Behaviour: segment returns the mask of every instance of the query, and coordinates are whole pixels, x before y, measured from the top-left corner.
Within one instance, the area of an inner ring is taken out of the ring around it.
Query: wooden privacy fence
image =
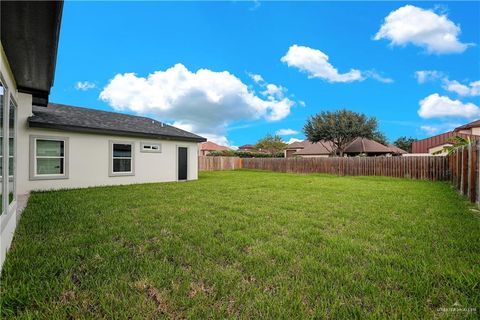
[[[441,180],[450,180],[450,172],[447,157],[433,156],[401,157],[352,157],[346,158],[336,157],[314,158],[249,158],[219,157],[199,156],[199,167],[200,171],[216,170],[249,169],[266,170],[278,172],[307,173],[326,173],[339,175],[366,176],[385,176],[418,179]]]
[[[445,157],[423,156],[421,157],[355,157],[343,158],[339,157],[317,158],[303,158],[297,159],[293,158],[281,159],[243,159],[243,168],[266,170],[281,172],[306,173],[326,173],[338,175],[361,176],[385,176],[418,179],[443,180],[449,180],[447,159]]]
[[[236,157],[228,157],[206,156],[198,156],[198,162],[199,170],[202,171],[225,170],[231,170],[238,169],[242,168],[242,158]]]
[[[480,148],[480,142],[477,142],[464,147],[455,153],[448,156],[449,171],[451,172],[450,177],[451,182],[458,191],[469,198],[471,202],[480,203],[480,195],[479,184],[480,180],[479,173],[479,162],[480,158],[479,154]]]

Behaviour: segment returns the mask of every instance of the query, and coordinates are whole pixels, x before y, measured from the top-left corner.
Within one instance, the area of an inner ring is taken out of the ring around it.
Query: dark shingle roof
[[[387,146],[391,149],[392,153],[397,154],[408,154],[408,152],[392,144],[390,144]]]
[[[47,107],[43,107],[33,106],[33,115],[28,120],[30,127],[49,128],[70,131],[75,131],[130,136],[135,136],[197,142],[204,142],[206,139],[197,135],[149,118],[86,108],[49,103]]]
[[[354,140],[345,148],[344,152],[348,154],[349,153],[391,153],[392,150],[385,146],[373,140],[359,137]]]

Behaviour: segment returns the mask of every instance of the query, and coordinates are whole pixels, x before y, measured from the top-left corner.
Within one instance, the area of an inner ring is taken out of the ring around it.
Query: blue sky
[[[384,2],[327,3],[323,2],[188,2],[65,2],[55,80],[49,101],[150,116],[206,136],[216,141],[235,146],[255,142],[267,133],[274,134],[282,129],[286,140],[303,137],[301,131],[306,119],[319,111],[345,108],[374,116],[379,120],[380,128],[391,141],[404,135],[420,138],[448,130],[453,126],[480,118],[480,37],[480,4],[476,2]]]

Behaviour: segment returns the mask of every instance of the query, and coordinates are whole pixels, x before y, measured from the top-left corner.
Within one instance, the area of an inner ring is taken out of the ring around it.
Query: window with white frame
[[[159,144],[154,144],[142,142],[141,145],[141,152],[154,153],[160,153],[161,151],[161,145]]]
[[[114,176],[119,175],[134,175],[134,144],[131,142],[123,142],[111,141],[110,146],[111,150],[110,151],[111,156],[110,169],[110,175]]]
[[[31,136],[31,172],[30,177],[32,180],[37,179],[44,179],[67,178],[68,164],[67,158],[68,142],[68,138],[50,137],[39,137]]]

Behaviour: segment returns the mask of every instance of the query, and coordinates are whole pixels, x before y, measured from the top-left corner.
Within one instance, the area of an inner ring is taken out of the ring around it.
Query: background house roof
[[[198,142],[204,142],[206,139],[197,135],[166,124],[150,118],[85,108],[50,103],[47,107],[43,107],[33,106],[33,115],[28,120],[30,127],[48,128],[71,131],[121,135],[126,136],[152,137],[165,139]]]
[[[231,150],[231,149],[225,146],[219,145],[213,142],[209,141],[208,141],[200,144],[200,151],[218,151]]]
[[[306,140],[303,143],[304,147],[298,151],[293,154],[294,155],[328,155],[332,153],[333,149],[333,144],[329,141],[323,141],[315,143],[312,143]]]
[[[375,141],[366,138],[358,137],[347,146],[344,151],[346,153],[392,153],[392,150],[388,147],[381,144]]]
[[[475,120],[475,121],[468,123],[464,125],[458,127],[453,130],[456,131],[464,130],[476,127],[480,127],[480,120]]]
[[[388,146],[390,150],[391,148],[392,153],[397,154],[408,154],[408,152],[392,144],[389,144]]]
[[[0,18],[1,42],[16,82],[18,91],[33,94],[33,104],[47,106],[48,98],[53,83],[56,63],[58,43],[63,5],[63,1],[0,1]]]
[[[396,154],[406,153],[406,151],[400,149],[395,147],[396,149],[389,147],[383,145],[373,140],[358,137],[348,145],[343,153],[349,154],[364,153],[398,153]],[[287,149],[295,149],[299,150],[292,155],[327,155],[331,154],[334,150],[334,146],[332,142],[328,141],[324,141],[316,143],[312,143],[307,140],[300,142],[296,142],[291,144],[287,146]]]
[[[301,149],[311,144],[308,140],[303,140],[305,141],[296,141],[287,145],[288,146],[284,149]]]

